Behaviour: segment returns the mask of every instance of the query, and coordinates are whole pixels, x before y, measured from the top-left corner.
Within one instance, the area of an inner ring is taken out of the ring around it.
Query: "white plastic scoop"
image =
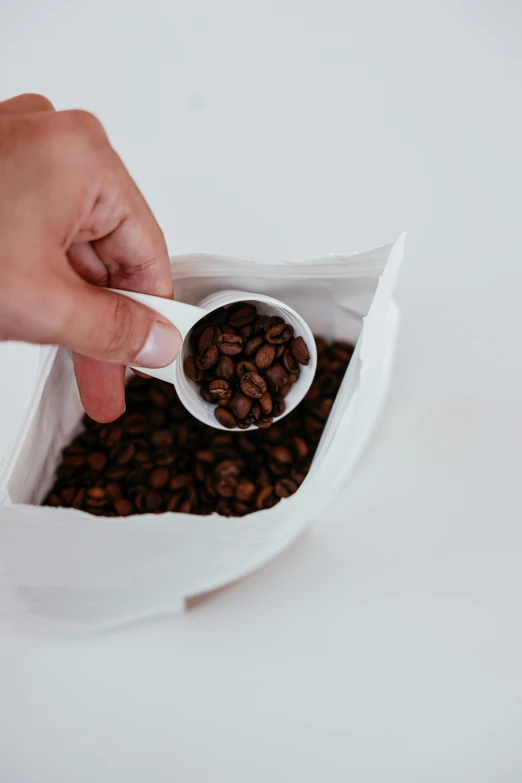
[[[239,428],[227,429],[217,421],[214,414],[216,406],[204,400],[200,395],[200,386],[186,376],[183,366],[184,360],[190,353],[190,341],[186,339],[192,327],[211,312],[223,306],[239,302],[248,302],[254,304],[260,314],[281,317],[294,328],[295,336],[301,336],[307,345],[310,355],[310,363],[306,366],[301,366],[299,378],[293,386],[285,399],[286,406],[285,413],[276,420],[281,419],[293,410],[305,396],[311,384],[316,371],[317,355],[315,340],[309,327],[300,315],[281,301],[265,295],[229,290],[210,295],[204,299],[196,306],[151,295],[112,289],[116,293],[123,295],[140,303],[159,313],[177,327],[183,338],[183,344],[181,352],[177,359],[166,367],[155,369],[140,367],[134,368],[154,377],[172,383],[175,387],[179,398],[188,411],[203,423],[218,429],[229,431],[246,431]]]

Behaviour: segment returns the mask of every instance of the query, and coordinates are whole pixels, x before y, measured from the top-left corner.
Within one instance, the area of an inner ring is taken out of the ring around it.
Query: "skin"
[[[40,95],[22,95],[0,103],[0,340],[20,340],[41,344],[54,344],[71,348],[80,395],[87,414],[101,422],[112,421],[124,412],[124,374],[126,364],[155,367],[168,365],[180,351],[181,337],[175,328],[150,309],[107,290],[112,287],[172,298],[174,294],[165,239],[148,205],[109,142],[101,124],[93,115],[82,111],[55,111],[51,103]]]

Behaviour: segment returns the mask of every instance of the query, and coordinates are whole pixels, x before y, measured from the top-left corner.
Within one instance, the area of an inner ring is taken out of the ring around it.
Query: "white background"
[[[397,295],[404,316],[392,393],[380,431],[350,486],[299,543],[261,572],[179,617],[88,641],[24,638],[0,627],[0,780],[4,783],[267,783],[346,783],[519,783],[522,777],[522,636],[520,628],[522,584],[521,476],[522,400],[520,289],[522,10],[519,0],[442,2],[325,0],[172,0],[71,2],[4,0],[1,8],[0,98],[24,91],[43,91],[60,107],[82,107],[97,112],[163,225],[171,252],[206,251],[253,258],[299,258],[386,243],[409,228],[406,259]],[[35,368],[36,350],[3,346],[0,355],[12,369],[3,372],[0,390],[0,442],[4,448],[21,414]]]

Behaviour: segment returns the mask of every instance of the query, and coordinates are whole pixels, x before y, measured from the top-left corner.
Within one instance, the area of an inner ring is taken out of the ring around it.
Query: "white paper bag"
[[[346,483],[374,429],[387,392],[399,320],[393,293],[404,249],[404,234],[395,244],[348,255],[337,255],[299,263],[242,261],[216,256],[184,256],[171,259],[176,298],[194,304],[210,293],[231,287],[275,296],[301,313],[317,336],[358,343],[306,479],[296,494],[269,508],[241,518],[170,513],[119,518],[95,517],[76,510],[38,506],[51,485],[62,449],[76,432],[83,414],[68,350],[43,347],[29,404],[14,447],[0,472],[0,612],[17,620],[68,631],[90,631],[182,609],[186,598],[230,583],[260,567],[288,546],[322,511],[342,483]]]

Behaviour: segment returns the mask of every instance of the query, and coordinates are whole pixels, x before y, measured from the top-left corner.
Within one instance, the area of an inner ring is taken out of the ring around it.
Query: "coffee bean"
[[[274,364],[266,370],[265,375],[268,380],[273,388],[277,389],[284,386],[288,381],[288,375],[284,367],[280,364]]]
[[[260,404],[263,414],[267,415],[271,413],[273,405],[273,401],[270,394],[267,390],[259,399]]]
[[[113,500],[121,498],[123,493],[121,485],[117,483],[113,482],[106,485],[106,494]]]
[[[220,328],[215,326],[208,326],[202,333],[199,339],[198,344],[198,350],[200,354],[207,350],[207,349],[217,341],[217,339],[222,333]]]
[[[67,466],[76,467],[80,467],[86,465],[86,455],[82,454],[68,454],[63,457],[63,465]]]
[[[195,454],[195,458],[205,463],[209,463],[210,464],[214,462],[216,458],[215,454],[212,450],[208,449],[200,449]]]
[[[75,497],[76,493],[76,488],[73,486],[67,487],[62,490],[60,494],[60,504],[67,507],[71,505]]]
[[[170,489],[176,491],[183,488],[187,486],[191,483],[192,479],[191,474],[187,473],[176,475],[171,479],[169,485]]]
[[[255,355],[258,350],[263,345],[264,341],[261,336],[255,336],[248,341],[245,346],[245,355],[248,357]]]
[[[128,469],[123,465],[113,464],[109,465],[105,471],[105,477],[111,481],[118,481],[122,479],[126,476]]]
[[[249,503],[253,499],[256,494],[256,487],[255,483],[246,479],[242,478],[238,482],[235,489],[235,497],[240,501],[245,503]]]
[[[307,347],[302,337],[300,336],[293,341],[292,346],[292,351],[295,357],[300,364],[304,365],[308,365],[310,360],[310,355]]]
[[[293,327],[285,323],[281,323],[270,328],[266,333],[266,339],[270,344],[280,345],[289,341],[293,337],[294,331]]]
[[[266,324],[268,320],[268,316],[264,315],[258,315],[253,323],[253,334],[264,334]]]
[[[145,498],[145,506],[148,511],[153,512],[159,510],[162,504],[162,499],[161,495],[157,492],[152,491],[146,493]]]
[[[267,485],[260,490],[257,496],[256,501],[256,507],[258,510],[267,509],[271,507],[275,504],[275,499],[273,495],[273,488],[271,485]]]
[[[249,361],[242,361],[237,364],[236,371],[238,378],[241,379],[248,371],[253,373],[257,372],[257,368],[255,364]]]
[[[130,515],[134,513],[134,508],[132,503],[127,499],[123,498],[119,498],[114,500],[114,506],[116,511],[119,516],[126,516]]]
[[[309,452],[309,448],[305,440],[301,437],[297,436],[293,436],[292,440],[292,444],[297,457],[300,460],[306,458]]]
[[[85,496],[85,490],[82,486],[76,493],[72,503],[72,507],[76,509],[80,509],[82,508]]]
[[[234,356],[240,354],[243,349],[243,339],[238,335],[233,334],[229,333],[225,333],[219,336],[217,340],[217,347],[222,354],[230,356]]]
[[[215,372],[216,378],[224,380],[229,380],[233,377],[235,370],[234,363],[230,356],[221,355],[215,367]]]
[[[110,452],[110,456],[111,460],[119,465],[125,465],[133,459],[135,451],[135,447],[133,443],[128,441],[122,441],[112,448]],[[116,478],[113,475],[112,478]]]
[[[206,402],[210,403],[214,403],[215,401],[213,396],[210,392],[209,388],[206,386],[202,386],[200,389],[200,395]]]
[[[124,422],[124,428],[127,433],[131,435],[137,435],[142,433],[146,431],[147,427],[147,422],[145,418],[142,414],[135,414],[126,418]]]
[[[169,481],[169,471],[165,468],[158,468],[153,470],[149,477],[148,484],[153,489],[160,489],[166,485]]]
[[[234,428],[236,425],[236,421],[232,413],[228,409],[224,408],[217,407],[214,412],[215,417],[221,425],[230,428]]]
[[[273,416],[278,417],[282,416],[286,410],[286,405],[284,397],[280,394],[273,394]]]
[[[109,425],[102,428],[99,432],[99,441],[101,445],[105,448],[110,448],[120,441],[122,436],[122,429],[119,427],[113,427]]]
[[[265,429],[271,427],[271,426],[273,422],[273,417],[265,415],[262,415],[255,423],[256,426],[260,429]]]
[[[288,371],[290,373],[297,373],[299,370],[299,364],[296,358],[291,350],[286,350],[283,357],[283,362],[284,366]]]
[[[156,385],[151,385],[149,388],[148,395],[151,402],[156,406],[162,408],[167,406],[169,398],[167,392],[165,388],[160,388]]]
[[[255,356],[255,362],[258,368],[262,370],[267,369],[273,363],[275,356],[276,350],[274,344],[265,344],[260,347]]]
[[[196,360],[194,356],[190,355],[191,356],[187,356],[184,362],[184,371],[188,378],[193,381],[199,381],[202,379],[203,375],[202,371],[198,365],[196,364]]]
[[[167,429],[162,429],[154,431],[151,435],[151,441],[154,446],[160,448],[171,446],[173,442],[173,434],[171,430]]]
[[[257,373],[253,372],[248,372],[242,376],[240,381],[241,389],[245,395],[254,398],[259,398],[266,392],[267,388],[265,380]]]
[[[227,311],[227,323],[236,328],[242,327],[253,322],[257,314],[257,310],[254,305],[247,303],[240,303],[230,306]]]
[[[285,498],[290,496],[296,492],[298,488],[297,484],[290,479],[284,478],[277,481],[275,485],[275,491],[276,495],[280,498]]]
[[[276,347],[276,351],[275,356],[276,360],[282,359],[285,353],[288,349],[286,343],[282,343],[282,344],[275,346]]]
[[[165,467],[173,464],[173,462],[177,459],[178,453],[172,449],[166,448],[157,450],[155,454],[155,461],[158,466]]]
[[[232,390],[230,384],[225,380],[213,380],[209,385],[209,391],[214,400],[222,401],[226,401],[230,399],[232,395]]]
[[[264,323],[263,330],[264,328],[265,333],[275,326],[278,326],[284,324],[284,319],[279,316],[270,316],[272,317],[267,317]]]
[[[251,408],[244,421],[250,425],[251,425],[258,421],[262,414],[261,406],[258,400],[255,400],[253,403]]]
[[[237,419],[244,419],[248,414],[252,406],[252,398],[240,392],[237,391],[230,402],[230,409]]]
[[[166,415],[164,409],[156,409],[149,412],[148,416],[148,420],[151,426],[155,429],[160,429],[164,427],[166,419]]]
[[[271,456],[277,461],[285,464],[289,464],[293,462],[293,456],[289,448],[282,445],[272,447],[271,452]]]
[[[245,345],[253,336],[253,328],[252,324],[247,325],[242,328],[241,328],[239,333]]]
[[[207,370],[214,366],[217,362],[219,357],[219,351],[217,345],[212,345],[196,358],[196,366],[201,370]]]

